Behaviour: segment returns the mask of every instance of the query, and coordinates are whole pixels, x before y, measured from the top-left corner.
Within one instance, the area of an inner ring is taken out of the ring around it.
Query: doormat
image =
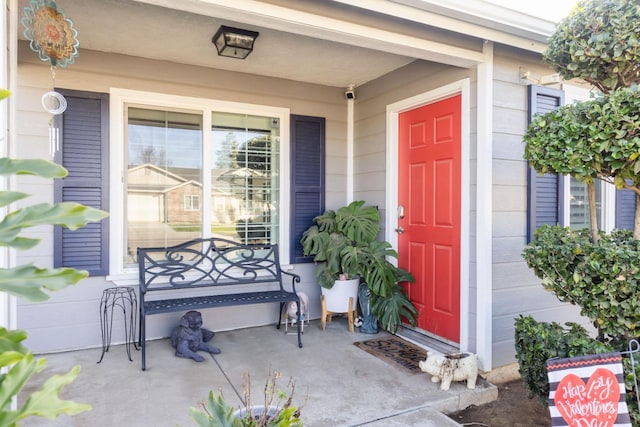
[[[355,346],[392,365],[400,368],[409,373],[414,374],[422,372],[419,366],[419,362],[425,360],[427,351],[415,345],[396,336],[388,336],[383,338],[367,340],[353,343]]]

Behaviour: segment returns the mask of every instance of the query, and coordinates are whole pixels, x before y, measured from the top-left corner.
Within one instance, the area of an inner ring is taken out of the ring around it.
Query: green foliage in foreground
[[[225,400],[221,393],[217,394],[211,391],[206,402],[199,402],[199,408],[190,407],[190,417],[201,427],[302,427],[303,423],[300,419],[300,409],[292,403],[295,389],[295,383],[291,378],[285,390],[281,389],[277,386],[277,381],[280,377],[280,372],[274,371],[269,374],[263,389],[264,393],[259,404],[268,411],[251,412],[252,407],[250,378],[248,374],[245,375],[244,392],[245,407],[240,411],[235,411]]]
[[[47,380],[41,388],[31,394],[28,398],[19,408],[12,410],[11,405],[13,397],[17,395],[25,384],[32,376],[41,372],[46,367],[46,359],[35,359],[33,354],[20,344],[27,336],[23,331],[10,331],[4,328],[0,328],[0,368],[8,369],[7,374],[0,377],[0,426],[14,426],[20,421],[31,416],[37,416],[52,419],[63,413],[73,415],[91,409],[89,405],[62,400],[58,397],[62,387],[74,381],[80,370],[79,366],[74,367],[71,371],[63,375],[56,375]]]
[[[25,331],[12,331],[0,327],[0,369],[6,370],[0,377],[0,426],[15,426],[20,421],[31,416],[36,416],[53,419],[62,414],[74,415],[92,408],[88,405],[62,400],[58,396],[62,388],[73,381],[79,373],[79,365],[66,374],[53,376],[16,408],[12,408],[13,399],[17,396],[28,380],[45,369],[46,359],[38,359],[21,344],[26,337]],[[0,221],[0,246],[21,250],[31,248],[38,244],[39,239],[22,236],[22,230],[39,225],[59,225],[72,229],[76,229],[91,221],[97,221],[105,217],[106,213],[74,203],[38,204],[18,209],[6,214]],[[44,301],[50,296],[44,291],[55,291],[76,283],[89,274],[85,271],[79,271],[69,268],[46,269],[29,264],[10,268],[0,269],[0,290],[30,301]],[[66,176],[66,170],[60,166],[45,160],[27,160],[0,158],[0,175],[32,175],[48,178],[60,178]],[[24,199],[29,195],[12,191],[0,191],[0,208],[7,208],[10,204]]]
[[[608,234],[602,232],[598,243],[592,243],[588,230],[573,230],[556,226],[544,226],[536,231],[534,241],[524,249],[523,256],[529,266],[542,281],[542,285],[557,296],[559,300],[579,306],[583,315],[589,318],[601,333],[600,341],[589,336],[586,330],[577,324],[569,323],[564,327],[556,323],[537,322],[531,317],[520,316],[516,321],[516,351],[521,375],[530,391],[530,397],[538,397],[542,402],[546,402],[549,389],[545,363],[549,358],[601,353],[626,350],[627,340],[640,336],[640,264],[640,241],[634,240],[629,231],[618,230]],[[624,367],[627,402],[634,426],[640,426],[640,419],[634,386],[633,371],[629,359],[625,359]],[[640,375],[640,364],[636,364],[636,375]]]

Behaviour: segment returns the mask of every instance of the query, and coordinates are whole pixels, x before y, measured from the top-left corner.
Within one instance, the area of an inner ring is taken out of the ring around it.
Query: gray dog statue
[[[214,332],[202,327],[202,317],[200,312],[196,311],[189,311],[182,316],[179,324],[173,331],[171,337],[171,341],[176,350],[175,355],[176,357],[190,358],[198,362],[202,362],[205,358],[196,352],[198,351],[205,351],[212,354],[218,354],[222,350],[207,343],[213,338]]]

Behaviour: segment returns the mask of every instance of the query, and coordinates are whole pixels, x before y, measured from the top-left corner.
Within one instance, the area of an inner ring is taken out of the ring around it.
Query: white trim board
[[[469,77],[441,87],[397,102],[387,106],[386,167],[387,172],[386,189],[386,203],[387,210],[385,228],[386,232],[385,239],[390,242],[393,247],[397,248],[398,242],[397,235],[394,231],[398,220],[397,215],[398,197],[397,193],[398,183],[398,121],[400,113],[459,94],[461,95],[461,121],[462,125],[461,140],[461,227],[460,258],[460,281],[461,307],[460,322],[461,326],[460,335],[460,351],[467,351],[469,344],[469,312],[468,305],[469,297],[470,221],[470,119],[471,109],[470,102],[471,90]]]

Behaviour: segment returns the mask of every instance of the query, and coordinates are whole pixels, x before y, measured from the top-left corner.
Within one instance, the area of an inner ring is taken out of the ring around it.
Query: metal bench
[[[140,333],[139,340],[142,351],[142,370],[146,370],[146,316],[163,313],[221,307],[268,303],[280,303],[280,316],[277,326],[279,330],[285,303],[294,301],[297,303],[298,347],[302,347],[300,302],[294,284],[301,282],[298,275],[282,271],[280,267],[277,244],[258,244],[244,245],[228,240],[216,238],[192,240],[182,244],[166,248],[141,248],[137,250],[139,273],[140,307]],[[291,291],[286,290],[283,285],[283,275],[291,279]],[[197,289],[198,295],[194,295]]]

